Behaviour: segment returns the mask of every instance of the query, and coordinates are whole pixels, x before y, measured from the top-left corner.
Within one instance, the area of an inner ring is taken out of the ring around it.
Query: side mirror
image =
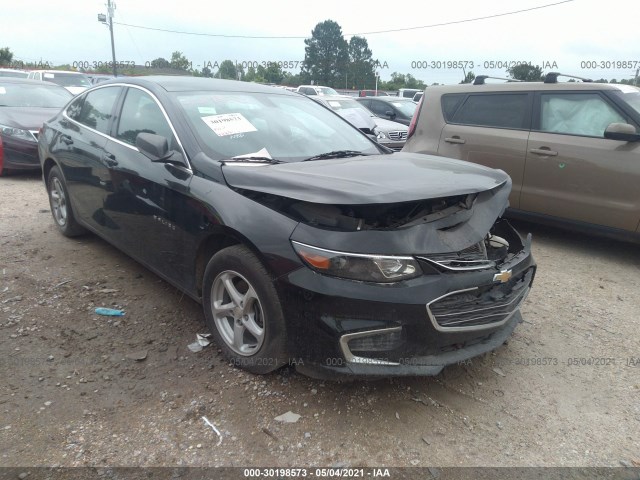
[[[393,119],[397,116],[396,115],[392,110],[387,110],[384,114],[392,119]]]
[[[163,136],[144,132],[138,134],[136,138],[136,147],[153,162],[163,162],[172,156],[174,152],[170,152],[168,146],[168,140]]]
[[[637,133],[635,127],[629,124],[625,123],[612,123],[607,126],[604,133],[604,137],[608,139],[630,142],[640,141],[640,134]]]

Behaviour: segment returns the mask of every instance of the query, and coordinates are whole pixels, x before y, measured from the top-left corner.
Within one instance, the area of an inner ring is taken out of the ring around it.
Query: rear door
[[[122,90],[118,85],[94,90],[72,102],[60,119],[57,126],[58,134],[50,150],[61,166],[74,207],[79,217],[101,234],[109,237],[113,226],[105,216],[102,209],[105,193],[109,181],[105,153],[105,146],[107,142],[107,135],[110,129],[117,100]]]
[[[604,131],[610,123],[616,122],[636,124],[601,91],[556,91],[536,93],[534,127],[529,138],[525,174],[520,206],[522,210],[631,231],[637,228],[640,209],[640,143],[604,139]]]
[[[511,176],[513,183],[510,199],[510,207],[519,208],[530,123],[533,94],[529,92],[499,92],[493,93],[470,94],[465,97],[460,94],[442,97],[445,125],[441,132],[437,155],[464,160],[503,170]]]

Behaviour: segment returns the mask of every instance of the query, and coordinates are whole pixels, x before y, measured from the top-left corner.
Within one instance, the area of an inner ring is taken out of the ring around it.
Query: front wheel
[[[47,189],[52,215],[58,228],[63,235],[70,237],[78,236],[86,232],[84,228],[78,224],[75,218],[64,179],[59,168],[55,165],[50,171],[47,178]]]
[[[264,374],[277,369],[286,363],[286,329],[279,297],[271,279],[263,264],[247,247],[236,245],[224,249],[215,254],[209,262],[205,271],[204,280],[203,303],[206,322],[226,358],[233,364],[253,373]]]

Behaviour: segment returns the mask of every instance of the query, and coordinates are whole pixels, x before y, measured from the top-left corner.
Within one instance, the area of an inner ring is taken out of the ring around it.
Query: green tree
[[[541,68],[542,67],[525,64],[518,64],[508,69],[507,72],[513,79],[525,81],[529,81],[534,82],[543,80],[543,72]]]
[[[372,51],[369,49],[367,40],[364,37],[354,36],[350,40],[348,46],[349,60],[350,62],[347,70],[348,74],[347,82],[355,88],[360,89],[372,88],[375,84],[375,72],[374,67],[375,63],[372,58]]]
[[[238,76],[238,72],[237,71],[236,66],[232,60],[224,60],[220,65],[216,78],[237,80]]]
[[[167,60],[162,57],[158,57],[150,62],[150,67],[153,68],[169,68],[170,64],[168,60]]]
[[[11,51],[9,47],[4,47],[6,48],[0,48],[0,66],[6,66],[10,65],[13,59],[14,55]]]
[[[192,64],[180,51],[176,51],[172,53],[170,64],[171,68],[183,70],[188,71],[192,70]]]
[[[349,59],[349,51],[347,42],[344,38],[339,24],[331,20],[327,20],[317,24],[313,30],[311,38],[305,39],[305,57],[302,68],[301,77],[307,81],[313,80],[315,84],[338,87],[344,79]]]
[[[464,84],[472,83],[475,79],[475,75],[472,71],[468,71],[470,72],[466,73],[465,78],[459,83]]]
[[[266,83],[271,83],[280,84],[283,80],[285,78],[285,74],[281,67],[275,62],[270,62],[264,70],[263,76]]]

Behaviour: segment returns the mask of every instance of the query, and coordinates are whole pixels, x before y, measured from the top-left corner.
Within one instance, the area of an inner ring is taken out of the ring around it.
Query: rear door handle
[[[102,161],[109,167],[113,167],[117,165],[118,165],[118,163],[114,155],[109,153],[105,153],[102,157]]]
[[[69,145],[73,144],[73,140],[70,136],[63,134],[60,136],[60,140],[67,145]]]
[[[466,140],[462,139],[458,136],[455,136],[451,137],[446,137],[444,140],[445,142],[455,144],[465,144],[466,142]]]
[[[530,153],[542,156],[557,156],[558,152],[550,150],[548,147],[542,147],[538,149],[534,148],[529,150]]]

